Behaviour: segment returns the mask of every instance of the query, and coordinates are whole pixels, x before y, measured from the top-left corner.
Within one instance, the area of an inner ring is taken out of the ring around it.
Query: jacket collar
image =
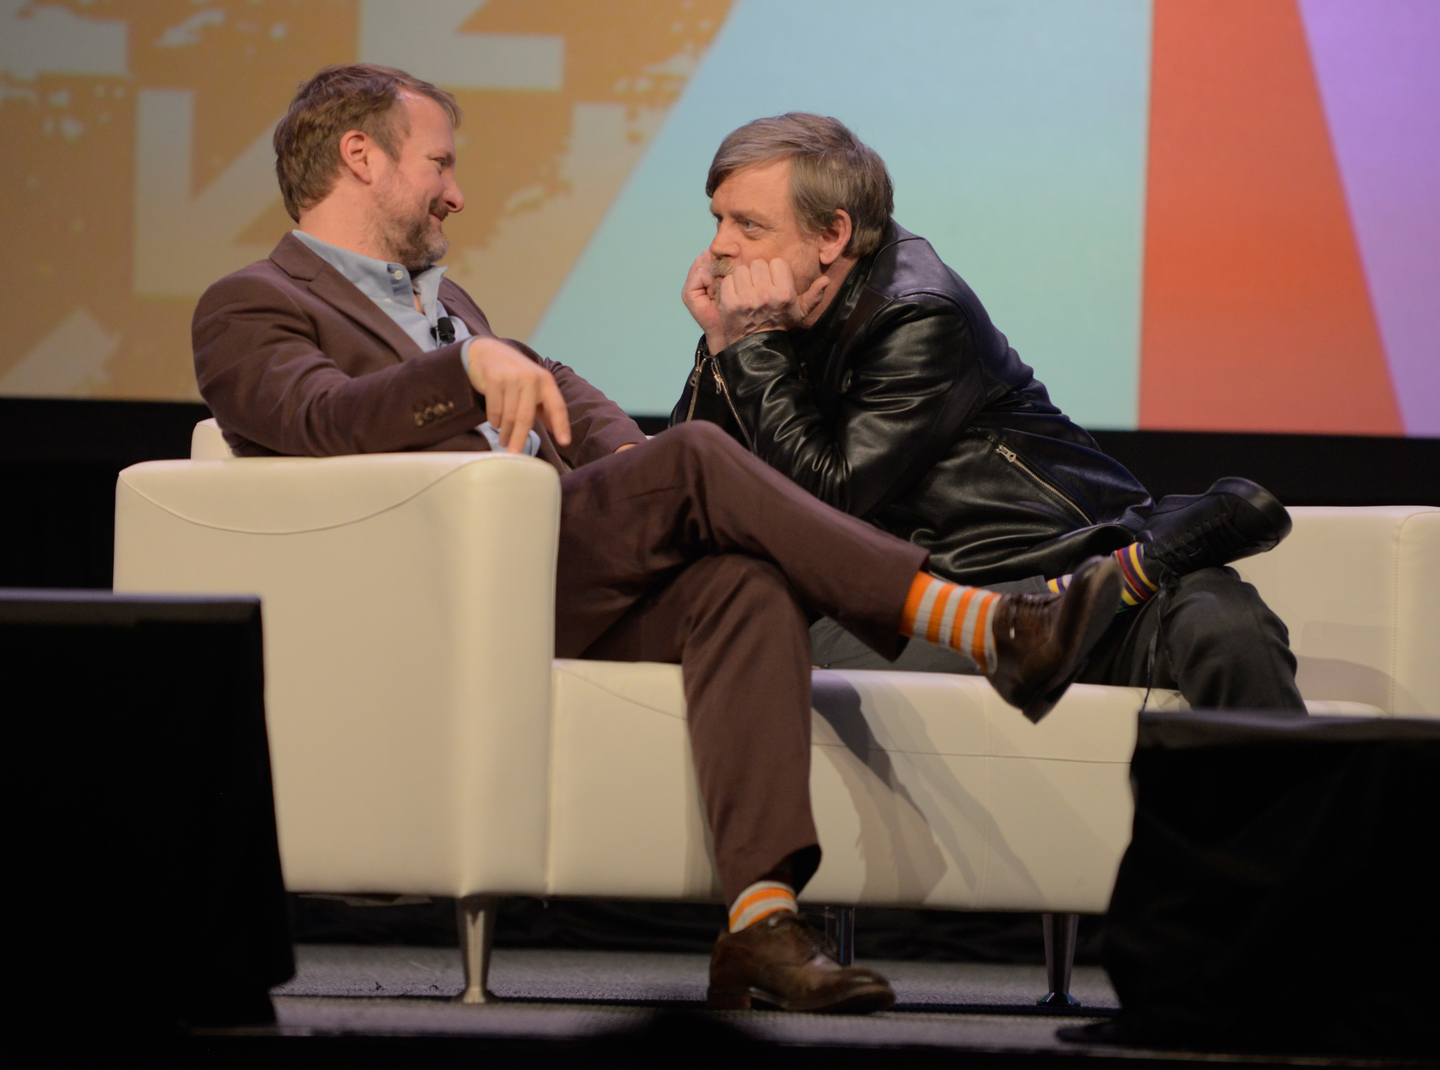
[[[371,299],[316,253],[288,232],[280,241],[270,255],[271,261],[297,281],[307,284],[311,292],[384,342],[394,353],[398,360],[411,359],[422,352],[413,339]]]
[[[311,292],[380,339],[403,361],[418,356],[422,351],[404,330],[369,297],[362,292],[336,269],[292,234],[287,233],[270,253],[270,260],[296,281],[307,284]],[[447,279],[441,283],[441,298],[451,315],[458,315],[474,335],[491,335],[488,325],[471,312],[468,301],[455,301],[449,294],[463,293]]]
[[[860,302],[878,259],[896,244],[915,237],[892,220],[888,224],[880,246],[876,251],[860,259],[844,279],[834,300],[812,327],[799,333],[797,348],[808,359],[811,355],[832,352]]]

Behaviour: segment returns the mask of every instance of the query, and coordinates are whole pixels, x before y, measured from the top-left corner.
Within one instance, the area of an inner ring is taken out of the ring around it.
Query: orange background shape
[[[1399,434],[1403,431],[1295,0],[1155,0],[1141,351],[1140,426],[1153,429]]]

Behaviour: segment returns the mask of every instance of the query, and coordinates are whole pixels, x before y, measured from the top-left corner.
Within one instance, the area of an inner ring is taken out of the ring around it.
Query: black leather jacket
[[[926,242],[892,223],[881,248],[855,265],[827,310],[809,331],[756,333],[711,356],[702,336],[693,370],[670,423],[702,418],[722,425],[751,451],[823,501],[931,550],[933,570],[957,581],[979,584],[1065,574],[1091,553],[1107,553],[1130,542],[1152,503],[1138,481],[1050,402],[1046,390],[994,326],[975,294]]]

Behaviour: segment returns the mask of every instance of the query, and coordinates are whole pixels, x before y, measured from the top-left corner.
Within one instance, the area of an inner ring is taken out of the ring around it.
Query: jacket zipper
[[[687,423],[693,419],[698,398],[699,386],[705,364],[709,362],[716,384],[717,390],[724,398],[746,442],[747,447],[754,451],[749,434],[740,418],[718,366],[718,361],[706,354],[697,346],[695,367],[690,378],[691,397],[686,416]]]
[[[745,440],[747,448],[753,452],[753,444],[749,435],[728,391],[728,387],[720,371],[717,360],[711,356],[712,371],[717,384]]]
[[[696,365],[690,380],[691,397],[686,416],[686,423],[693,419],[697,401],[699,384],[702,369],[703,359],[697,351]]]
[[[1036,482],[1059,498],[1072,508],[1088,523],[1093,524],[1094,520],[1072,499],[1048,481],[1040,476],[1020,459],[1017,453],[996,441],[995,446],[998,452],[1010,463],[1018,467]]]

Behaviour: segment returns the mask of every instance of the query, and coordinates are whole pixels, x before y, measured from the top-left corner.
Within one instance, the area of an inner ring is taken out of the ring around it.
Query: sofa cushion
[[[1294,531],[1276,550],[1237,562],[1236,568],[1288,625],[1291,646],[1298,659],[1297,682],[1307,701],[1362,703],[1388,713],[1440,716],[1440,664],[1435,637],[1440,636],[1440,508],[1395,506],[1358,508],[1316,507],[1291,509]]]
[[[1041,725],[1031,725],[981,678],[909,673],[815,670],[811,792],[825,858],[804,896],[811,901],[972,909],[1103,912],[1131,827],[1128,769],[1142,690],[1076,685]],[[679,666],[556,660],[547,884],[551,894],[718,900],[719,894],[689,750]],[[1180,704],[1172,692],[1154,692],[1150,704],[1164,708]]]

